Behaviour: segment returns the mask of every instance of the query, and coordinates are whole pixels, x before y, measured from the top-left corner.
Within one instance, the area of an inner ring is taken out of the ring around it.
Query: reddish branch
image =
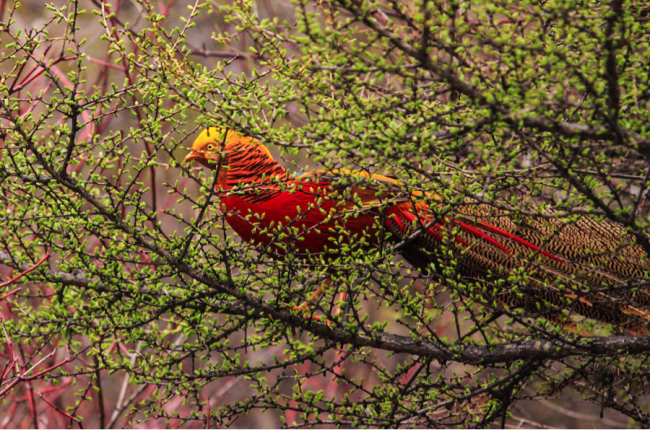
[[[45,262],[50,256],[50,254],[47,254],[41,258],[35,265],[25,270],[17,276],[7,281],[0,284],[0,288],[7,286],[13,283],[25,275],[29,273],[37,268]],[[14,293],[12,292],[0,298],[1,300]]]
[[[22,381],[31,381],[39,378],[62,366],[67,363],[74,361],[77,357],[79,353],[67,357],[60,362],[48,368],[42,370],[30,376],[29,375],[33,370],[34,368],[47,359],[53,356],[56,351],[56,349],[46,356],[33,366],[27,370],[20,374],[14,377],[12,381],[0,392],[0,399],[15,386]]]
[[[14,86],[21,73],[26,63],[24,63],[17,75],[14,81],[8,91],[10,95],[20,91],[24,88],[35,79],[47,70],[43,65],[37,65],[33,67],[21,81],[18,86]],[[73,60],[78,58],[78,56],[74,56],[64,57],[60,57],[53,60],[50,67],[55,65],[61,62],[66,61]]]
[[[2,296],[0,296],[0,301],[1,301],[15,294],[21,290],[21,288],[16,288],[18,289],[13,290],[10,292]]]
[[[206,425],[206,429],[209,429],[210,427],[210,397],[208,397],[207,406],[207,410]]]
[[[15,354],[12,343],[3,325],[3,329],[9,353],[9,359],[2,371],[0,375],[0,386],[5,382],[12,371],[15,376],[0,393],[0,399],[12,390],[16,385],[22,381],[26,382],[27,397],[34,427],[38,427],[37,411],[31,381],[46,374],[68,362],[72,361],[77,357],[77,353],[73,357],[68,356],[65,360],[46,369],[40,371],[33,375],[29,375],[38,365],[54,355],[57,349],[53,351],[27,370],[20,373],[19,368],[25,366],[25,360],[21,344],[19,351],[20,353],[18,359]],[[41,266],[44,262],[50,258],[50,254],[46,254],[35,264],[11,279],[0,284],[0,287],[5,287],[14,283],[24,276]],[[19,292],[21,288],[17,288],[7,293],[0,297],[1,301]],[[50,404],[47,400],[43,400]]]
[[[120,66],[115,65],[101,60],[99,60],[88,56],[85,58],[94,63],[101,65],[105,67],[112,68],[116,70],[122,71],[126,71],[128,69],[127,68]]]
[[[79,428],[83,429],[83,426],[80,419],[69,414],[53,404],[41,395],[39,393],[39,397],[46,403],[58,412],[68,418],[72,422],[76,422],[79,426]]]

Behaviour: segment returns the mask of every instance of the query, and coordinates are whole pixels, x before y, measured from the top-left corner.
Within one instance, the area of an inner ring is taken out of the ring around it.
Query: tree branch
[[[209,307],[212,312],[262,318],[271,315],[275,319],[313,333],[322,338],[339,343],[350,344],[360,347],[371,347],[399,353],[406,353],[443,361],[453,360],[468,364],[487,365],[532,358],[556,360],[573,356],[604,356],[650,353],[650,337],[642,336],[616,336],[600,338],[583,338],[578,342],[550,340],[534,340],[492,345],[477,345],[457,346],[424,339],[419,339],[387,333],[378,333],[371,335],[330,327],[326,324],[315,322],[293,313],[287,309],[278,308],[250,297],[249,300],[219,301]],[[70,285],[86,287],[95,286],[101,287],[102,283],[95,279],[89,279],[81,273],[73,274],[58,271],[46,270],[42,275],[48,279]],[[12,258],[6,252],[0,251],[0,263],[16,268]],[[217,282],[201,274],[194,274],[209,285]],[[219,288],[229,288],[224,285]],[[197,307],[203,304],[195,303]],[[28,267],[27,262],[22,265]]]

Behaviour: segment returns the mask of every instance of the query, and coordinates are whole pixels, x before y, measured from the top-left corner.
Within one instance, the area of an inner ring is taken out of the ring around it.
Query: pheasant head
[[[218,183],[224,187],[231,187],[241,183],[259,183],[264,178],[285,179],[288,175],[283,166],[276,162],[268,149],[257,140],[251,137],[239,135],[236,131],[212,127],[202,132],[193,143],[191,152],[185,158],[183,162],[196,161],[212,170],[219,170]]]

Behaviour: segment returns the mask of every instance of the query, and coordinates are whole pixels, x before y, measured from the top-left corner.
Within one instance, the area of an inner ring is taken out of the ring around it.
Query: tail
[[[409,263],[421,270],[441,270],[445,250],[451,250],[455,257],[460,275],[477,285],[476,294],[484,303],[501,307],[521,307],[530,315],[540,317],[569,328],[575,328],[575,315],[633,331],[639,334],[648,334],[650,326],[650,295],[647,290],[638,290],[626,286],[645,279],[650,267],[645,251],[625,234],[625,229],[617,224],[585,217],[572,221],[567,221],[551,217],[513,217],[510,213],[482,204],[469,204],[461,207],[453,214],[439,220],[427,205],[404,203],[391,207],[386,225],[397,241],[404,241],[400,252]],[[414,234],[419,229],[423,233]]]

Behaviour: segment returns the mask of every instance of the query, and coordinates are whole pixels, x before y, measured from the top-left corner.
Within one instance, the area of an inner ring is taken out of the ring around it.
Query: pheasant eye
[[[211,144],[210,143],[207,147],[207,149],[211,151],[212,150],[214,149],[214,146]]]

